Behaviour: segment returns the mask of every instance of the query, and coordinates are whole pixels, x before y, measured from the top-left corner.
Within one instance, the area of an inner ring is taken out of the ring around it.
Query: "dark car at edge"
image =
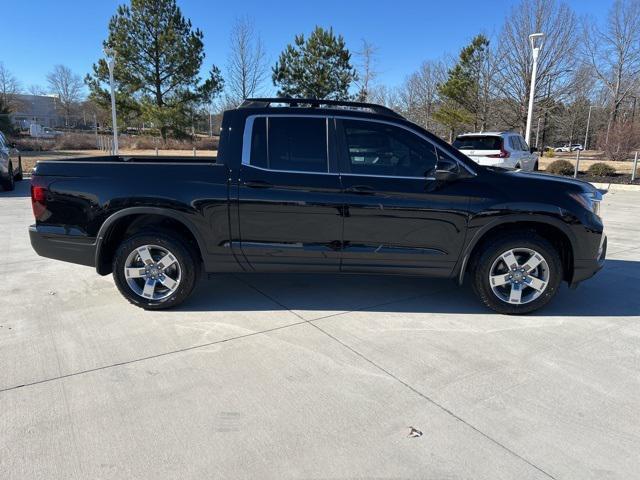
[[[601,194],[588,183],[537,173],[523,173],[478,165],[450,145],[385,107],[371,104],[317,100],[253,99],[223,114],[218,157],[141,157],[111,156],[38,162],[32,177],[32,202],[36,223],[30,227],[31,242],[38,255],[94,267],[99,275],[113,274],[118,289],[132,303],[146,309],[163,309],[178,305],[188,297],[201,273],[256,272],[303,272],[414,275],[453,279],[461,284],[467,277],[481,302],[500,313],[515,314],[531,312],[548,303],[564,280],[572,287],[595,274],[603,266],[607,243],[599,210]]]

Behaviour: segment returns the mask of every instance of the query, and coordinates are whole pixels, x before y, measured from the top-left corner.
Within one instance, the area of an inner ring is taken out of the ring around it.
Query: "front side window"
[[[281,170],[305,172],[328,172],[327,149],[327,127],[325,118],[283,117],[259,117],[254,119],[252,132],[251,145],[250,164],[256,166],[273,170]]]
[[[343,120],[343,127],[346,146],[346,165],[342,168],[348,173],[371,175],[414,177],[427,177],[433,175],[437,162],[437,153],[434,145],[403,128],[386,124],[373,122],[352,120]]]

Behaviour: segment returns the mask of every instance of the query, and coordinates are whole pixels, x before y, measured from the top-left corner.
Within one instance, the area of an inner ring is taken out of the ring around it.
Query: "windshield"
[[[460,150],[501,150],[503,143],[501,137],[491,136],[467,136],[463,137],[457,137],[452,146]]]

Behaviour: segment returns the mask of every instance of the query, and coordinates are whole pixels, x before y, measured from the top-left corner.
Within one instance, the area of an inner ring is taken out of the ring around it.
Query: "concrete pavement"
[[[221,276],[203,282],[185,306],[169,312],[144,312],[121,299],[110,277],[98,277],[92,269],[37,257],[29,247],[27,227],[32,221],[26,181],[16,191],[0,193],[0,479],[241,478],[319,478],[628,479],[640,473],[640,251],[640,192],[615,191],[605,196],[604,209],[609,238],[609,260],[604,270],[573,292],[564,287],[550,307],[527,317],[500,316],[483,309],[466,286],[460,290],[449,281],[388,277],[287,275]]]

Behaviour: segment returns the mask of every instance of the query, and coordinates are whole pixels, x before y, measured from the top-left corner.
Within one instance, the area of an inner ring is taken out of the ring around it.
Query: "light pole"
[[[590,123],[591,113],[593,106],[594,105],[590,105],[588,113],[588,118],[586,127],[585,140],[584,145],[584,149],[587,150],[588,146],[588,139]]]
[[[118,135],[117,124],[116,107],[114,87],[114,78],[113,74],[114,68],[115,63],[116,51],[111,48],[105,48],[104,51],[109,71],[112,117],[113,135],[114,155],[118,155],[119,150],[118,145]]]
[[[531,81],[529,102],[525,138],[527,145],[530,145],[530,138],[533,109],[535,93],[535,88],[537,72],[537,66],[539,53],[542,46],[544,34],[542,33],[536,33],[529,35],[530,45],[531,43],[533,61]]]

